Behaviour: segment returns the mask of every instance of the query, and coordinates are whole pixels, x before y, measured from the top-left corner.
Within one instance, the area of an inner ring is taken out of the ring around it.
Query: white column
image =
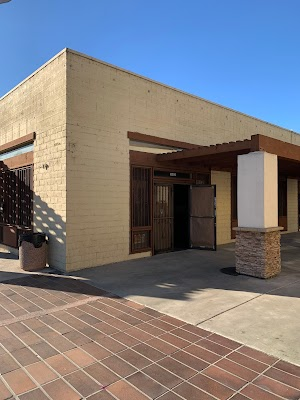
[[[278,178],[277,155],[270,154],[262,151],[258,151],[243,155],[238,155],[238,182],[237,186],[238,192],[238,227],[261,228],[269,228],[278,226]]]
[[[236,229],[236,271],[241,274],[249,275],[261,278],[268,278],[278,275],[281,269],[280,238],[280,227],[278,227],[278,173],[277,156],[265,152],[259,151],[243,155],[238,156],[238,226]]]

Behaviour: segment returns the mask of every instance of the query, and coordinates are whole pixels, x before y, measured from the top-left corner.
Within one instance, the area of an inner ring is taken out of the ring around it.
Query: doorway
[[[166,252],[182,250],[190,248],[209,249],[215,250],[215,187],[208,185],[201,186],[195,185],[168,183],[154,183],[153,213],[154,221],[154,254]]]
[[[189,248],[189,185],[174,184],[174,250],[181,250]]]

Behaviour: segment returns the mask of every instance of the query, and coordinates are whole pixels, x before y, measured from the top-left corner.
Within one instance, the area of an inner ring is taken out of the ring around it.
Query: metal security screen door
[[[154,223],[154,249],[155,253],[164,252],[173,250],[174,240],[174,223],[173,200],[173,185],[163,184],[154,184],[154,199],[153,203]]]
[[[192,248],[216,250],[216,217],[215,208],[216,190],[215,185],[200,186],[192,185],[190,187],[190,247]]]

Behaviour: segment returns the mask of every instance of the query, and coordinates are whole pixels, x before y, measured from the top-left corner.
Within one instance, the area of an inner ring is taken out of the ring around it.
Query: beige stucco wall
[[[0,145],[11,141],[32,132],[36,132],[36,139],[34,143],[34,222],[35,230],[47,233],[50,239],[49,252],[49,264],[57,268],[65,269],[66,241],[66,114],[66,53],[63,52],[57,56],[0,99]]]
[[[287,179],[287,231],[290,232],[297,232],[298,230],[298,180],[296,179]]]
[[[205,145],[249,138],[254,134],[260,134],[277,138],[288,142],[300,144],[300,136],[289,131],[176,90],[104,63],[87,56],[68,50],[67,55],[67,218],[68,222],[67,269],[71,270],[114,262],[144,255],[129,255],[129,149],[128,130],[170,139]],[[217,243],[221,244],[231,241],[230,220],[230,174],[225,172],[212,172],[212,180],[217,186]]]
[[[185,141],[201,145],[206,145],[249,138],[255,134],[265,135],[300,145],[300,135],[294,133],[287,129],[282,128],[208,101],[134,74],[72,50],[68,50],[69,68],[68,72],[79,72],[78,65],[80,65],[81,80],[78,84],[90,93],[90,99],[84,101],[81,114],[89,102],[93,107],[85,117],[88,118],[95,114],[97,105],[100,113],[99,101],[104,102],[108,114],[103,122],[106,126],[112,122],[114,126],[118,125],[117,119],[122,118],[130,127],[125,129],[142,133],[180,141]],[[84,99],[78,98],[78,103]],[[96,75],[90,75],[92,71]]]
[[[216,236],[217,246],[223,244],[231,242],[231,177],[231,173],[222,171],[211,171],[211,184],[216,185]]]

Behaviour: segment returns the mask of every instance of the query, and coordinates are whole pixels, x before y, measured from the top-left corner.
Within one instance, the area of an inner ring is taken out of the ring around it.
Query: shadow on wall
[[[48,260],[49,266],[61,270],[65,271],[66,261],[66,224],[63,220],[61,216],[56,213],[53,208],[49,207],[49,205],[44,201],[39,196],[34,193],[34,225],[33,227],[34,231],[42,231],[47,235],[49,240],[48,245]]]

